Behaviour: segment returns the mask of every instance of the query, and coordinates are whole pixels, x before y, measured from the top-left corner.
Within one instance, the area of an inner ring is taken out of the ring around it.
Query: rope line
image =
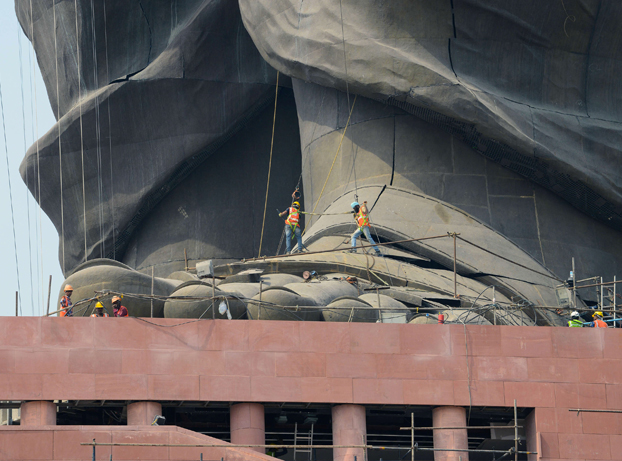
[[[266,214],[271,172],[271,168],[273,152],[274,136],[276,120],[276,114],[278,97],[278,93],[279,71],[277,71],[274,109],[272,130],[269,163],[267,183],[263,216],[262,225],[262,229],[261,233],[259,249],[258,253],[258,257],[261,256],[261,253],[264,231]]]
[[[60,110],[59,84],[58,63],[57,32],[56,9],[56,2],[53,2],[52,8],[53,10],[54,45],[55,55],[55,71],[56,85],[57,111],[56,115],[58,131],[59,165],[60,197],[61,221],[61,234],[62,270],[65,274],[65,243],[64,220],[63,180],[62,149],[60,119],[61,119]]]
[[[5,117],[1,81],[0,82],[0,106],[2,118],[2,125],[3,129],[5,153],[7,169],[7,174],[9,190],[9,194],[11,214],[12,225],[14,244],[15,260],[17,280],[20,315],[22,312],[21,292],[20,281],[19,267],[18,260],[17,243],[15,225],[15,221],[13,201],[12,187],[10,173],[11,169],[9,163],[8,145],[6,133]]]
[[[320,194],[313,208],[312,213],[314,213],[316,209],[323,194],[329,179],[332,173],[336,160],[341,149],[342,143],[349,125],[352,113],[357,99],[357,95],[356,94],[349,113],[348,119],[343,132],[335,155],[330,169]],[[301,234],[304,235],[307,226],[305,222],[305,228]]]
[[[114,191],[113,186],[114,182],[113,173],[112,135],[112,130],[110,110],[110,97],[107,97],[107,104],[108,127],[109,147],[110,173],[110,199],[111,203],[110,205],[112,225],[113,260],[114,258],[116,261],[116,240],[115,219],[114,196]],[[106,6],[106,0],[103,0],[104,31],[105,45],[106,71],[106,84],[110,82],[109,68],[108,49]]]
[[[83,205],[83,219],[84,241],[84,261],[88,261],[87,244],[87,234],[86,211],[85,177],[84,160],[83,120],[82,113],[82,88],[80,64],[81,62],[79,29],[78,16],[78,5],[77,0],[74,0],[76,32],[76,47],[77,65],[78,87],[78,100],[79,110],[80,132],[81,154],[82,193]]]

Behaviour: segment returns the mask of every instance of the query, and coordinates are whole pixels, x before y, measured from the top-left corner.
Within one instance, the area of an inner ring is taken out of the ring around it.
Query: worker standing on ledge
[[[351,205],[354,214],[354,218],[358,226],[357,230],[352,234],[351,241],[351,248],[350,252],[356,253],[357,240],[363,233],[368,241],[373,247],[377,256],[382,256],[382,254],[371,236],[370,229],[367,206],[366,200],[361,207],[358,202],[354,201]]]
[[[568,326],[571,327],[583,327],[583,322],[581,318],[580,319],[580,315],[577,311],[573,311],[571,314],[571,320],[568,321]]]
[[[108,314],[104,312],[104,307],[102,303],[101,302],[97,302],[95,308],[95,312],[90,316],[93,317],[109,317],[109,315]]]
[[[599,311],[595,311],[592,317],[594,320],[588,324],[589,327],[600,328],[608,328],[607,324],[604,320],[603,322],[603,316],[604,318],[603,312]]]
[[[285,224],[286,253],[290,253],[291,249],[291,243],[290,239],[293,239],[294,234],[298,243],[298,253],[302,252],[303,245],[302,242],[301,231],[299,223],[300,219],[300,205],[298,201],[294,201],[291,207],[279,214],[280,217],[288,214]]]
[[[71,298],[72,293],[73,289],[71,285],[67,284],[64,289],[65,295],[61,298],[60,303],[60,309],[65,309],[60,312],[60,317],[73,317],[73,310]]]
[[[114,317],[128,317],[128,311],[126,307],[121,305],[121,298],[118,296],[114,296],[111,301],[112,301],[113,313]]]

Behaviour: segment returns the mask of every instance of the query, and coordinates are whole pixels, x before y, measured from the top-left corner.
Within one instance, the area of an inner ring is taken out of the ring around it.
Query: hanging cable
[[[56,2],[52,2],[53,16],[54,41],[55,55],[56,90],[57,107],[57,111],[56,115],[58,130],[59,165],[60,197],[61,223],[61,243],[62,265],[62,270],[64,274],[66,267],[65,264],[65,244],[64,221],[63,181],[62,149],[61,138],[60,118],[61,120],[60,110],[59,83],[58,66],[57,31],[56,16]]]
[[[77,64],[78,86],[78,101],[79,109],[80,131],[81,153],[82,192],[83,206],[83,218],[84,240],[84,261],[88,261],[87,243],[86,205],[85,182],[84,155],[83,127],[82,110],[82,86],[81,81],[80,56],[80,45],[78,15],[78,7],[77,0],[74,0],[75,15],[76,21],[76,40],[77,48],[76,46]]]
[[[320,194],[313,208],[312,213],[314,213],[317,207],[324,192],[326,186],[333,170],[336,160],[341,149],[341,146],[351,119],[351,118],[356,101],[357,96],[356,94],[345,126],[335,155],[330,169]],[[306,230],[306,222],[305,224],[305,228],[302,233],[303,235]]]
[[[25,112],[24,86],[23,69],[23,62],[21,36],[19,28],[17,28],[17,34],[19,55],[20,71],[21,104],[22,113],[23,141],[23,147],[25,153],[27,150],[26,131]],[[34,293],[33,282],[32,259],[31,231],[30,214],[30,195],[28,189],[26,189],[26,204],[27,216],[28,238],[29,262],[30,281],[31,301],[31,315],[34,316]],[[27,185],[29,184],[28,171],[28,167],[26,167],[25,172],[26,177],[25,181]]]
[[[2,123],[4,138],[5,153],[7,169],[7,176],[8,180],[11,215],[13,231],[14,245],[15,259],[17,280],[19,303],[20,316],[22,313],[21,290],[20,283],[19,266],[18,262],[17,243],[15,226],[15,222],[12,189],[10,173],[11,169],[9,163],[8,146],[6,134],[5,116],[4,111],[2,91],[1,82],[0,83],[0,110],[2,117]]]
[[[110,205],[112,225],[112,230],[113,259],[116,259],[116,239],[115,220],[114,197],[114,191],[113,186],[114,182],[113,173],[112,135],[112,130],[110,110],[110,95],[107,99],[108,132],[109,144],[110,177],[110,199],[111,203]],[[104,31],[105,45],[106,71],[106,84],[109,84],[110,80],[109,69],[108,48],[106,6],[106,0],[103,0]]]
[[[270,151],[269,162],[268,175],[264,208],[262,227],[258,256],[261,256],[262,243],[263,239],[268,197],[270,181],[272,159],[274,139],[275,126],[276,122],[276,114],[278,95],[278,91],[279,71],[277,71],[276,82],[275,96],[275,100],[272,131]]]

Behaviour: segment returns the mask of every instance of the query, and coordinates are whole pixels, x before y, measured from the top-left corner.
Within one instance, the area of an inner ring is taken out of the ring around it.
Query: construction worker
[[[568,326],[571,327],[583,327],[583,321],[580,317],[580,315],[577,311],[573,311],[571,314],[571,320],[568,321]]]
[[[356,243],[361,234],[364,234],[368,241],[373,247],[377,256],[382,256],[382,254],[371,236],[370,229],[367,206],[366,200],[361,207],[358,202],[354,201],[351,205],[354,214],[354,218],[357,223],[358,227],[351,237],[351,248],[350,252],[356,253]]]
[[[593,313],[592,317],[594,320],[588,324],[589,327],[600,328],[608,328],[607,324],[603,319],[604,315],[602,311],[597,311]]]
[[[104,312],[104,307],[102,303],[101,302],[97,302],[95,308],[95,312],[90,316],[93,317],[109,317],[108,313]]]
[[[302,252],[303,247],[300,227],[299,223],[300,219],[300,204],[298,201],[294,201],[291,207],[279,214],[280,218],[286,214],[288,215],[285,224],[286,253],[291,253],[291,243],[290,239],[293,239],[294,234],[298,243],[298,252]]]
[[[60,312],[60,317],[73,317],[73,310],[71,298],[72,293],[73,289],[71,285],[67,284],[64,289],[65,295],[61,298],[60,303],[60,309],[65,309]]]
[[[114,317],[128,317],[128,311],[126,307],[121,305],[121,298],[118,296],[114,296],[111,301],[112,301],[113,313]]]

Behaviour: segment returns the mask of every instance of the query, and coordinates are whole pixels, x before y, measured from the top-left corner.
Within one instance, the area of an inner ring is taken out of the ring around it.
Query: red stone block
[[[403,394],[404,404],[409,405],[454,405],[454,381],[434,380],[403,380]]]
[[[34,317],[11,317],[7,316],[2,318],[0,325],[0,347],[6,348],[21,347],[32,347],[40,345],[41,337],[41,322],[52,320]]]
[[[526,406],[531,407],[555,407],[555,385],[551,383],[511,382],[504,382],[505,396],[505,400],[506,406],[512,406],[514,401],[517,400],[517,405],[522,407]]]
[[[94,398],[95,390],[95,374],[44,374],[42,382],[42,398],[48,400],[86,400]]]
[[[300,322],[288,321],[249,321],[249,337],[248,342],[250,351],[268,351],[281,352],[296,351],[300,350],[299,331]]]
[[[326,377],[326,356],[322,353],[279,352],[275,354],[276,372],[276,376],[297,377]]]
[[[138,447],[118,446],[112,447],[112,456],[113,460],[118,461],[126,460],[130,461],[139,460],[168,460],[168,447],[148,447],[142,446]],[[169,444],[169,434],[170,430],[162,431],[143,431],[127,429],[112,432],[112,443],[150,443]]]
[[[177,351],[154,350],[149,353],[150,374],[191,375],[225,375],[225,359],[224,352],[220,351],[197,351],[193,350]]]
[[[404,403],[403,386],[403,380],[395,379],[377,379],[355,378],[353,381],[353,403],[360,404],[392,404],[399,405]]]
[[[616,328],[609,328],[603,331],[604,337],[604,358],[611,359],[622,359],[622,329]]]
[[[454,399],[456,405],[468,406],[468,404],[486,406],[505,406],[505,395],[503,382],[497,381],[470,381],[470,400],[469,397],[469,387],[467,379],[461,381],[454,381]]]
[[[350,350],[350,326],[353,324],[334,322],[330,323],[318,322],[302,322],[299,327],[300,341],[300,351],[308,352],[329,353],[348,353]]]
[[[90,348],[92,349],[69,349],[69,373],[88,373],[92,374],[96,373],[107,374],[122,373],[122,351],[118,350],[104,350]]]
[[[622,414],[616,413],[603,413],[581,412],[583,431],[584,434],[603,434],[616,435],[622,433]]]
[[[198,349],[205,350],[220,350],[243,351],[249,350],[249,321],[212,320],[197,322],[199,344]]]
[[[544,459],[554,459],[560,457],[559,448],[558,433],[540,433],[540,450],[537,457]]]
[[[95,374],[95,391],[94,393],[95,399],[110,400],[144,400],[148,387],[148,380],[146,375],[100,374]]]
[[[59,349],[57,350],[16,350],[14,354],[15,360],[15,373],[68,373],[68,366],[69,351],[66,349]]]
[[[607,460],[612,459],[610,449],[609,436],[605,435],[569,434],[558,433],[560,458],[571,459]],[[617,458],[619,454],[615,454]]]
[[[622,384],[622,367],[620,367],[620,361],[612,359],[593,359],[589,360],[578,360],[578,364],[580,380],[583,383],[594,383],[617,384]]]
[[[536,408],[534,421],[535,427],[535,431],[540,432],[557,432],[557,412],[555,408]]]
[[[251,378],[238,376],[200,376],[200,401],[248,401],[257,400],[251,398]]]
[[[556,414],[557,428],[558,433],[575,434],[582,434],[583,430],[581,414],[574,411],[569,411],[569,409],[563,408],[556,408],[555,410]]]
[[[622,435],[611,435],[610,438],[610,442],[612,457],[612,459],[622,459]]]
[[[350,348],[352,353],[400,354],[400,325],[396,324],[384,324],[352,323],[350,331]]]
[[[425,325],[405,324],[400,326],[400,350],[402,354],[430,355],[435,356],[444,356],[451,355],[452,351],[452,334],[450,329],[445,325]]]
[[[148,400],[160,400],[195,401],[200,400],[199,383],[199,376],[177,375],[170,376],[160,375],[152,375],[148,377]]]
[[[53,431],[10,430],[1,432],[0,445],[0,459],[9,461],[49,460],[53,455],[54,444],[53,441]]]
[[[0,350],[0,373],[15,373],[15,359],[13,350]]]
[[[552,334],[553,327],[538,327],[538,328],[518,326],[506,326],[501,327],[502,343],[502,354],[509,357],[554,357]]]
[[[276,369],[275,352],[254,352],[228,351],[224,353],[225,355],[225,374],[239,376],[276,376]]]
[[[570,383],[560,383],[555,385],[556,403],[558,407],[571,408],[593,408],[602,409],[607,408],[606,388],[604,384],[592,384]]]
[[[353,388],[352,379],[348,378],[306,378],[300,381],[300,395],[297,400],[304,402],[342,403],[351,403],[353,400]]]
[[[346,378],[369,377],[376,377],[376,360],[379,356],[375,354],[344,354],[339,353],[335,354],[326,354],[326,375],[329,377],[342,377]]]
[[[467,379],[467,364],[464,356],[430,356],[408,355],[386,354],[378,354],[376,358],[378,378],[387,378],[422,379],[455,380],[460,380]]]
[[[622,385],[610,384],[606,385],[606,408],[611,409],[622,410]]]
[[[151,329],[160,328],[146,323],[139,319],[133,318],[126,318],[122,319],[114,318],[90,318],[89,321],[92,322],[93,327],[92,331],[96,340],[95,346],[100,349],[145,349],[151,347]]]
[[[259,402],[263,401],[270,402],[294,402],[299,401],[301,390],[301,383],[304,378],[290,377],[277,377],[255,376],[251,378],[251,401]]]
[[[569,358],[602,358],[604,355],[604,334],[601,329],[581,328],[553,328],[552,333],[554,356]]]
[[[150,350],[135,350],[131,349],[129,350],[123,350],[122,352],[121,367],[121,374],[149,374],[150,370]]]
[[[92,459],[92,447],[79,445],[82,443],[91,442],[95,439],[99,443],[111,443],[111,436],[109,431],[102,431],[84,430],[86,427],[78,427],[77,429],[71,430],[54,430],[54,460],[79,461]],[[96,450],[96,459],[108,461],[111,454],[112,447],[98,446]]]
[[[572,359],[556,358],[527,358],[528,378],[531,381],[538,381],[559,383],[572,382],[579,382],[579,372],[576,361]]]
[[[42,399],[42,392],[43,374],[0,374],[0,395],[3,400],[37,400]]]
[[[501,327],[485,325],[469,325],[465,327],[464,325],[446,325],[451,330],[452,352],[454,355],[485,356],[499,356],[502,354],[501,341]],[[466,337],[466,345],[465,342],[465,335]]]
[[[93,326],[96,319],[73,317],[74,318],[52,317],[40,319],[41,325],[41,337],[36,339],[33,343],[45,347],[52,347],[56,349],[65,347],[74,348],[88,348],[100,343],[95,341]]]
[[[471,368],[471,375],[473,380],[494,381],[526,381],[528,374],[527,359],[520,357],[488,357],[482,356],[480,357],[473,357],[470,361],[473,365]]]

